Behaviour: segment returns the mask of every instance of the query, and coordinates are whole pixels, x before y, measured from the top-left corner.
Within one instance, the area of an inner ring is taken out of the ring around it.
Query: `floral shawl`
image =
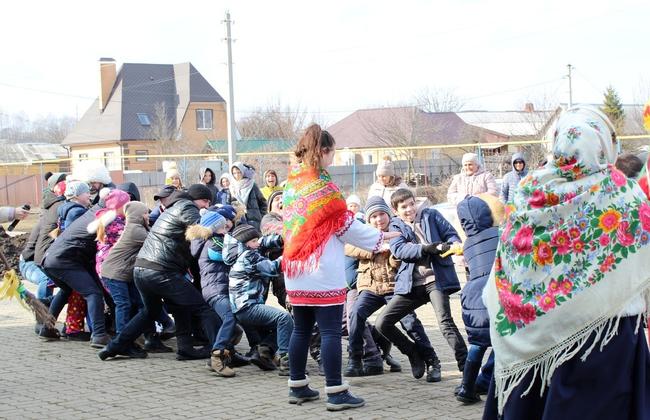
[[[349,217],[345,200],[338,188],[331,180],[329,173],[324,169],[311,168],[303,164],[294,164],[290,170],[283,195],[283,235],[285,245],[283,255],[283,270],[287,276],[294,277],[304,272],[310,272],[316,269],[325,245],[332,235],[341,228]]]
[[[596,333],[595,339],[600,351],[617,331],[619,317],[628,304],[647,291],[650,284],[648,265],[650,258],[650,206],[636,182],[629,180],[612,166],[615,156],[612,141],[612,128],[607,118],[598,111],[587,108],[575,108],[568,111],[559,119],[553,146],[553,157],[546,166],[522,179],[513,201],[506,209],[507,217],[496,256],[494,267],[484,293],[490,316],[490,334],[496,357],[495,377],[499,411],[501,412],[511,392],[531,370],[542,379],[542,393],[557,366],[579,354],[585,359],[596,343],[582,353],[584,345],[592,333]]]

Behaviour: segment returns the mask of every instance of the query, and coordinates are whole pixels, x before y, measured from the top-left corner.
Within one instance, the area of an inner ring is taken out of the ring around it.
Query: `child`
[[[440,364],[435,352],[424,352],[405,336],[395,327],[395,323],[412,311],[430,302],[434,309],[441,331],[454,351],[459,370],[463,372],[467,353],[467,347],[452,317],[449,301],[449,295],[460,290],[460,285],[451,257],[441,258],[440,254],[448,249],[447,242],[461,243],[457,233],[437,210],[429,208],[417,210],[414,194],[409,189],[401,189],[392,194],[391,203],[397,215],[390,223],[390,231],[397,231],[402,235],[390,241],[390,251],[394,256],[402,261],[395,280],[395,295],[376,321],[376,326],[379,331],[398,347],[400,351],[408,356],[415,377],[420,377],[424,374],[425,362],[432,369],[440,371]],[[439,377],[439,371],[431,376]]]
[[[487,387],[491,374],[491,369],[484,368],[482,373],[487,377],[479,388],[477,380],[483,357],[487,349],[491,346],[488,313],[482,299],[482,293],[492,268],[499,239],[498,227],[504,217],[504,205],[495,197],[489,194],[485,193],[476,196],[468,196],[458,204],[457,211],[461,224],[467,236],[463,249],[463,253],[469,270],[468,282],[463,289],[461,295],[462,314],[468,336],[469,348],[468,355],[463,374],[463,380],[457,394],[457,400],[467,404],[472,404],[480,401],[479,393],[487,393]]]
[[[212,348],[211,359],[208,363],[208,367],[220,376],[227,377],[235,376],[235,371],[231,368],[236,365],[241,366],[248,363],[234,350],[234,341],[238,341],[242,334],[236,334],[236,322],[230,306],[228,285],[229,281],[228,275],[229,267],[224,263],[222,254],[224,236],[232,227],[236,215],[234,209],[230,206],[223,206],[217,210],[212,208],[203,214],[197,229],[207,229],[206,235],[207,239],[200,238],[192,240],[191,247],[192,255],[198,259],[201,277],[202,294],[205,301],[214,309],[222,322]],[[237,340],[232,339],[237,336]]]
[[[362,211],[361,202],[360,198],[357,195],[353,194],[346,199],[346,203],[348,210],[352,212],[357,219],[364,221],[365,217]]]
[[[289,375],[289,361],[288,357],[289,341],[293,327],[293,321],[291,315],[285,311],[265,305],[263,300],[264,290],[268,286],[269,278],[279,275],[281,258],[272,261],[262,256],[260,250],[265,248],[282,247],[281,235],[273,235],[265,237],[260,241],[260,235],[252,225],[241,224],[226,238],[226,242],[236,240],[240,246],[229,246],[225,244],[228,253],[224,256],[224,263],[232,265],[229,275],[229,289],[231,308],[236,318],[243,326],[252,327],[264,327],[276,330],[279,361],[279,375],[284,376]]]
[[[362,352],[362,334],[368,317],[390,301],[393,296],[395,277],[401,262],[390,253],[390,249],[385,245],[379,252],[374,254],[346,244],[346,255],[355,257],[359,259],[359,264],[357,284],[359,295],[350,313],[350,336],[349,340],[350,356],[345,376],[358,376],[362,373],[366,375],[372,372],[372,366],[362,366],[361,356]],[[390,208],[380,196],[374,196],[369,199],[366,208],[366,217],[369,224],[382,232],[388,232],[391,216]],[[412,311],[400,321],[402,326],[424,352],[432,353],[433,349],[421,323]],[[431,369],[427,378],[427,382],[436,382],[441,379],[433,375],[435,370]]]

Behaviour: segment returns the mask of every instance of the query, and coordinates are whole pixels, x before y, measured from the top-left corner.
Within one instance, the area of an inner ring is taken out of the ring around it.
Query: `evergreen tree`
[[[607,88],[604,94],[604,100],[602,110],[610,119],[617,131],[621,130],[623,126],[625,117],[623,107],[617,92],[610,84]]]

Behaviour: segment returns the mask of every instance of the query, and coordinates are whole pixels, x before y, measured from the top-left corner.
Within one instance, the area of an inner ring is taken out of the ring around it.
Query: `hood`
[[[43,193],[42,209],[48,209],[54,204],[57,202],[66,200],[64,196],[57,196],[54,192],[47,190]]]
[[[524,157],[523,153],[517,152],[518,153],[514,153],[511,159],[511,165],[513,168],[514,170],[514,162],[517,160],[522,160],[524,163],[524,168],[522,172],[527,170],[527,163]]]
[[[493,221],[490,209],[487,203],[478,197],[470,196],[461,201],[457,206],[457,213],[462,227],[468,237],[475,235],[486,229],[492,227]]]
[[[202,182],[204,176],[206,172],[210,172],[211,174],[211,181],[207,184],[211,185],[215,185],[216,183],[216,176],[214,172],[211,168],[207,167],[203,168],[200,168],[199,175],[199,182]]]
[[[131,197],[131,201],[140,201],[140,194],[138,189],[136,185],[132,182],[125,182],[127,183],[118,184],[116,188],[122,191],[129,193],[130,197]]]
[[[229,234],[224,235],[222,254],[224,263],[228,265],[233,265],[236,261],[240,253],[244,251],[244,245],[242,244]]]
[[[243,178],[246,178],[253,179],[255,175],[255,171],[253,167],[247,165],[242,162],[238,161],[239,162],[234,162],[230,167],[230,173],[232,173],[232,167],[236,167],[242,172]],[[231,181],[232,183],[232,178]]]

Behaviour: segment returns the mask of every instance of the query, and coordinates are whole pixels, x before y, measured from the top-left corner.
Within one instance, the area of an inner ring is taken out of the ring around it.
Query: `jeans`
[[[481,370],[478,376],[476,381],[476,385],[481,387],[485,389],[489,389],[488,388],[493,376],[494,366],[494,351],[492,350],[489,355],[487,360],[481,368]],[[470,347],[470,354],[471,352],[471,346]],[[470,357],[468,354],[468,359]]]
[[[281,356],[289,352],[289,342],[294,326],[293,320],[288,312],[262,304],[252,304],[242,309],[235,313],[235,317],[243,326],[262,327],[272,328],[276,329],[276,336],[278,352]]]
[[[208,303],[217,314],[221,320],[221,324],[213,346],[213,350],[223,350],[228,348],[232,350],[232,346],[230,342],[234,333],[236,324],[235,317],[232,312],[228,295],[219,295],[212,298]]]
[[[118,335],[133,316],[143,305],[139,292],[133,281],[127,282],[103,277],[104,282],[108,288],[115,303],[115,330]]]
[[[39,299],[51,296],[53,291],[47,287],[49,280],[49,278],[37,264],[33,261],[24,261],[23,257],[20,255],[19,266],[19,270],[23,278],[38,286],[36,296]]]
[[[361,328],[368,329],[366,321],[368,317],[390,301],[393,297],[393,295],[378,296],[368,291],[362,291],[357,299],[350,315],[350,334],[349,339],[351,356],[359,356],[363,350],[361,346],[362,342],[361,338],[365,331],[361,331]],[[425,332],[422,324],[416,316],[414,312],[410,312],[400,320],[402,327],[414,341],[420,353],[428,360],[435,356],[435,352]]]
[[[422,351],[395,327],[396,323],[407,314],[429,302],[432,304],[439,325],[443,335],[454,352],[457,362],[461,365],[467,358],[467,348],[464,340],[453,320],[449,302],[449,296],[435,287],[435,283],[431,283],[425,286],[417,286],[412,288],[411,292],[405,295],[396,295],[388,302],[387,306],[377,319],[376,326],[380,333],[394,343],[403,354],[410,354],[414,349]],[[426,354],[421,355],[426,358]]]
[[[165,272],[139,267],[134,267],[134,282],[140,293],[144,305],[139,311],[112,341],[109,346],[112,350],[121,351],[125,350],[163,314],[163,298],[167,307],[174,315],[178,340],[186,343],[191,333],[191,321],[192,315],[198,316],[201,322],[202,327],[210,343],[214,342],[220,323],[217,315],[207,304],[203,299],[201,294],[191,283],[187,281],[182,273]]]
[[[50,314],[56,319],[68,301],[73,289],[83,296],[87,303],[88,314],[90,318],[93,336],[102,336],[106,334],[104,310],[104,295],[98,280],[94,274],[79,266],[67,269],[45,268],[46,273],[53,279],[55,283],[60,289],[54,298],[49,309]]]
[[[306,378],[306,365],[309,347],[313,327],[316,321],[320,329],[321,339],[321,359],[326,378],[326,386],[336,386],[342,384],[341,370],[342,362],[341,331],[341,323],[343,308],[343,304],[327,306],[294,306],[293,311],[295,326],[291,336],[289,348],[290,376],[291,380],[302,380]]]

